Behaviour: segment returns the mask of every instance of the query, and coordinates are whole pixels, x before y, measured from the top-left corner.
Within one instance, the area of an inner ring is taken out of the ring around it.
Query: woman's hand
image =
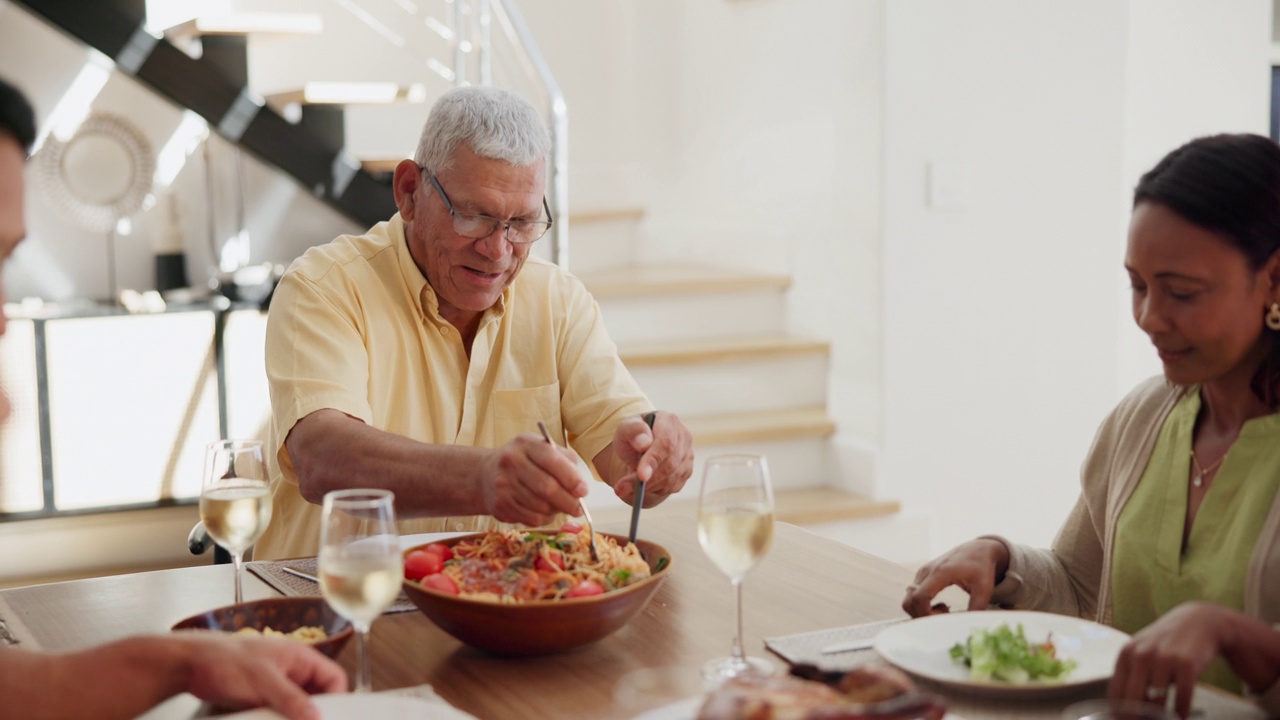
[[[1220,606],[1205,602],[1187,602],[1173,609],[1137,633],[1120,652],[1108,694],[1113,699],[1127,699],[1164,704],[1170,685],[1176,687],[1176,709],[1180,716],[1187,717],[1191,707],[1192,696],[1198,678],[1203,671],[1222,651],[1224,631],[1228,628],[1228,615],[1235,614]]]
[[[983,610],[989,605],[993,589],[1004,576],[1010,561],[1008,548],[998,540],[981,538],[963,544],[926,564],[918,571],[914,583],[907,587],[907,594],[901,607],[914,618],[949,611],[944,604],[933,605],[932,600],[944,588],[955,584],[970,595],[969,610]]]
[[[1176,688],[1176,710],[1184,718],[1190,711],[1195,684],[1204,670],[1216,657],[1221,656],[1246,686],[1262,692],[1280,680],[1280,631],[1258,618],[1208,602],[1192,601],[1179,605],[1136,634],[1120,653],[1109,689],[1109,697],[1142,700],[1163,704],[1171,685]]]

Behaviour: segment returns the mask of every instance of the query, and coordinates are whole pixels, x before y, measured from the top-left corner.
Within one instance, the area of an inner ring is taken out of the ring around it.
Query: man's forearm
[[[491,460],[494,450],[479,448],[428,444],[376,429],[335,410],[322,410],[307,416],[296,424],[286,441],[286,448],[298,478],[300,491],[309,502],[320,504],[326,491],[359,487],[383,488],[395,492],[397,513],[401,518],[432,516],[489,514],[479,477],[480,467]]]

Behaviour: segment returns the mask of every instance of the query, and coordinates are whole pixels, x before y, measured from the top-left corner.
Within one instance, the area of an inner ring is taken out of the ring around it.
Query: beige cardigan
[[[1121,511],[1143,474],[1166,417],[1187,389],[1174,386],[1158,376],[1139,385],[1113,410],[1100,427],[1081,471],[1082,493],[1049,550],[1011,543],[996,537],[1010,548],[1010,566],[1003,581],[995,589],[992,601],[1004,606],[1088,617],[1105,624],[1111,624],[1111,563],[1114,527]],[[1276,494],[1249,563],[1244,596],[1244,612],[1270,623],[1280,624],[1280,494]],[[1280,681],[1257,698],[1263,708],[1273,715],[1280,714]]]

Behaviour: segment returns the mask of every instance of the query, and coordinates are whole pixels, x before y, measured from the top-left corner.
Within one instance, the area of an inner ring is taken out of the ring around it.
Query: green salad
[[[966,642],[955,644],[949,651],[953,660],[970,668],[971,679],[979,681],[1000,681],[1012,683],[1044,682],[1048,683],[1061,682],[1076,666],[1076,661],[1057,659],[1051,635],[1044,643],[1032,644],[1026,638],[1021,624],[1014,630],[1006,623],[989,630],[977,628],[972,629]]]

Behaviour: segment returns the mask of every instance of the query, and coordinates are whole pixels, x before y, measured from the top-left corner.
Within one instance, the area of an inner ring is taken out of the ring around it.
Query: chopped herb
[[[659,558],[654,567],[654,571],[657,572],[663,570],[667,565],[669,561],[669,558],[665,556]]]

